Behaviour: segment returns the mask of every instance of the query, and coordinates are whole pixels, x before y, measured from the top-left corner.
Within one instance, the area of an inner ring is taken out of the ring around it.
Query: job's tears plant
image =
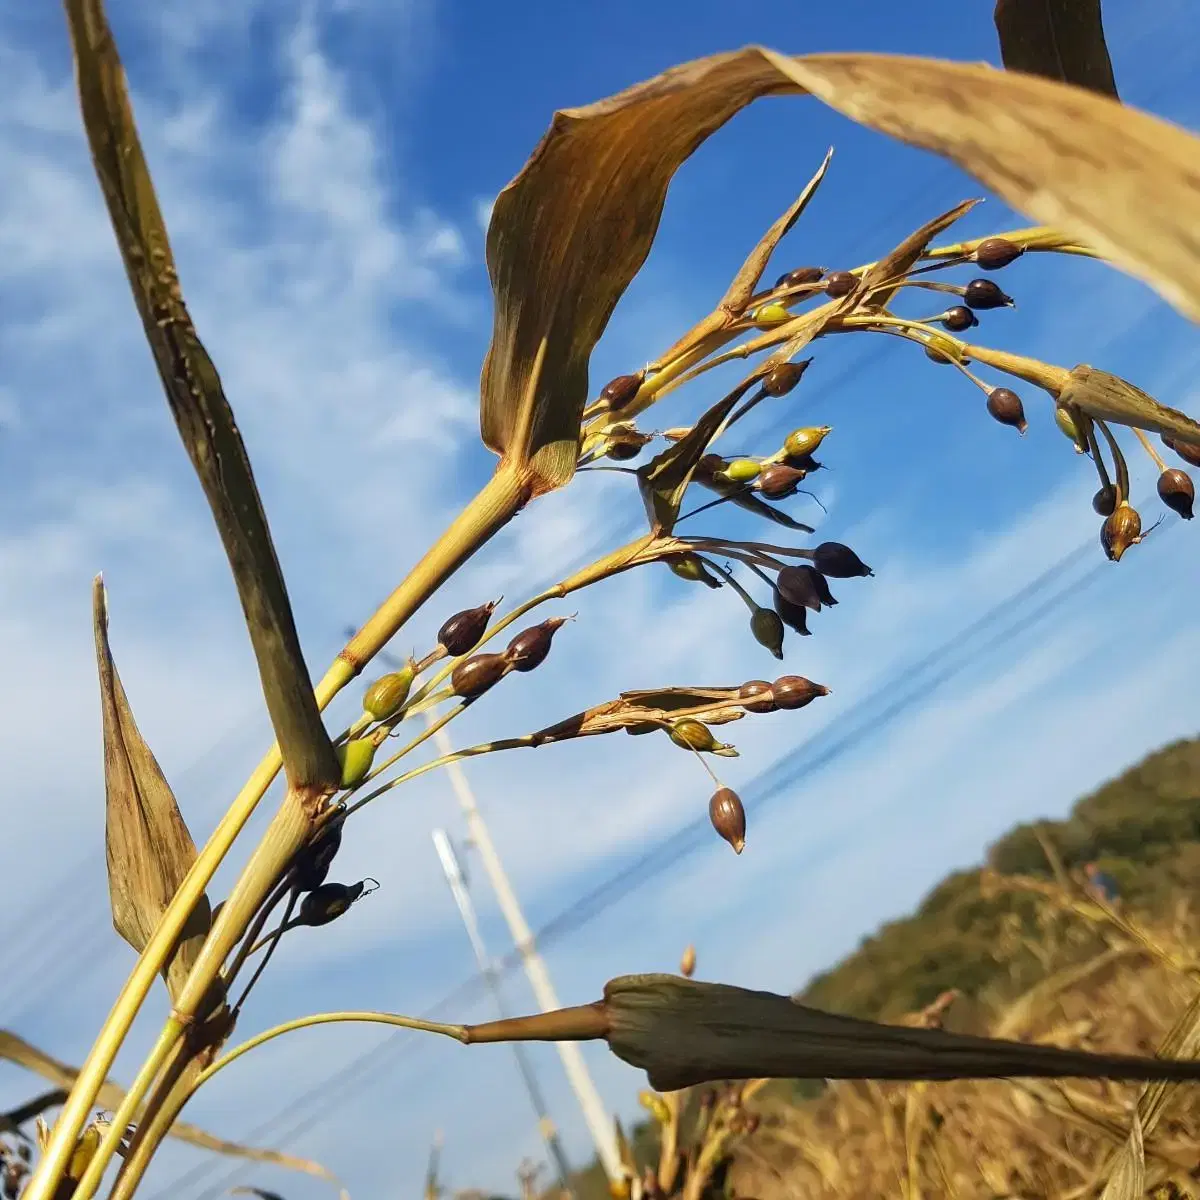
[[[1187,316],[1200,316],[1200,249],[1194,237],[1200,139],[1106,97],[1093,45],[1047,69],[1017,36],[1005,41],[1006,63],[1084,82],[1094,92],[1028,75],[918,58],[844,54],[789,57],[757,47],[687,63],[604,101],[558,114],[524,169],[498,197],[486,240],[495,324],[481,379],[481,435],[500,460],[492,477],[312,686],[252,471],[218,375],[190,319],[132,116],[122,67],[100,0],[65,0],[83,117],[102,192],[169,406],[208,501],[238,588],[276,741],[198,852],[167,782],[138,730],[109,648],[107,595],[98,580],[93,601],[104,727],[109,876],[114,924],[140,956],[78,1073],[11,1038],[5,1052],[70,1089],[20,1114],[26,1121],[61,1102],[52,1130],[42,1125],[34,1171],[17,1171],[27,1200],[92,1197],[114,1155],[123,1158],[110,1196],[131,1197],[165,1136],[185,1136],[179,1113],[207,1080],[261,1044],[304,1026],[364,1020],[443,1033],[463,1043],[512,1039],[602,1039],[666,1091],[714,1079],[794,1077],[921,1079],[1060,1074],[1153,1080],[1200,1080],[1200,1064],[1164,1058],[1127,1058],[859,1022],[803,1008],[782,997],[664,975],[610,980],[596,1004],[482,1026],[436,1024],[389,1013],[327,1012],[287,1023],[228,1048],[244,1005],[282,935],[338,920],[375,882],[331,878],[356,812],[417,776],[457,759],[572,740],[618,733],[659,736],[708,770],[711,821],[736,851],[754,837],[741,800],[708,763],[737,753],[712,728],[779,711],[796,713],[829,689],[795,673],[719,686],[670,685],[603,700],[549,727],[409,764],[430,736],[521,672],[542,671],[567,618],[533,611],[626,571],[667,567],[682,580],[731,591],[749,608],[752,638],[778,659],[836,602],[830,586],[868,586],[872,570],[856,549],[814,533],[782,503],[820,476],[814,453],[835,447],[829,399],[807,392],[804,422],[797,411],[815,343],[834,334],[898,338],[984,393],[977,410],[1021,431],[1047,409],[1100,477],[1103,549],[1115,560],[1148,534],[1131,502],[1131,472],[1116,432],[1127,426],[1151,453],[1165,506],[1190,517],[1192,481],[1162,460],[1147,433],[1187,463],[1200,461],[1200,425],[1120,378],[1083,364],[1069,369],[996,347],[1011,298],[991,276],[1029,253],[1104,257],[1150,283]],[[616,304],[649,252],[672,175],[699,144],[758,96],[807,93],[866,125],[947,156],[1040,225],[961,242],[937,242],[975,202],[957,204],[873,262],[794,265],[765,287],[763,273],[824,179],[831,155],[752,251],[711,313],[650,362],[589,393],[588,359]],[[569,483],[577,470],[642,459],[628,467],[646,504],[646,533],[505,612],[494,599],[446,618],[434,647],[365,689],[362,716],[332,737],[320,714],[468,558],[531,502]],[[158,976],[170,992],[171,1014],[125,1092],[105,1077]],[[281,768],[287,793],[226,898],[214,906],[206,889]],[[760,404],[774,417],[776,444],[726,456],[721,438]],[[662,396],[687,385],[697,396],[694,424],[659,435],[644,417]],[[703,515],[723,504],[776,527],[770,540],[706,535]],[[731,360],[748,364],[743,380],[725,396],[705,395],[708,371]],[[1001,3],[996,19],[1025,35],[1017,4]],[[215,1148],[278,1162],[284,1156],[220,1144]]]

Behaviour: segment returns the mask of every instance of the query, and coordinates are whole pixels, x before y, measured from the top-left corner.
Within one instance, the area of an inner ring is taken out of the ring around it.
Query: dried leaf
[[[1146,1193],[1146,1168],[1143,1132],[1139,1115],[1135,1108],[1131,1122],[1131,1128],[1128,1141],[1119,1154],[1114,1169],[1110,1175],[1101,1196],[1101,1200],[1142,1200]]]
[[[1101,0],[997,0],[994,13],[1004,66],[1010,70],[1021,71],[1076,85],[1116,99],[1118,95],[1102,23]]]
[[[1081,364],[1071,370],[1059,396],[1060,403],[1075,405],[1090,417],[1171,436],[1190,442],[1200,442],[1200,424],[1182,412],[1162,404],[1134,385],[1113,374]]]
[[[111,907],[115,929],[140,954],[196,857],[195,847],[173,794],[154,755],[140,734],[110,651],[106,592],[100,576],[93,583],[94,633],[102,703],[106,802],[106,846]],[[191,914],[163,973],[173,999],[179,994],[211,926],[211,911],[207,896],[203,896]]]
[[[713,480],[697,478],[695,482],[719,495],[726,496],[728,503],[785,528],[800,532],[813,533],[816,529],[793,518],[782,509],[763,500],[752,492],[739,485],[733,485],[727,488]]]
[[[196,1147],[228,1156],[274,1165],[322,1178],[337,1184],[336,1178],[317,1162],[273,1150],[253,1147],[219,1138],[192,1124],[177,1120],[171,1126],[169,1136]],[[77,1076],[77,1070],[46,1054],[14,1033],[0,1029],[0,1060],[9,1061],[65,1089],[71,1089]],[[120,1107],[125,1095],[124,1089],[110,1081],[105,1081],[96,1097],[96,1105],[115,1112]]]
[[[1174,125],[1090,92],[1021,73],[999,72],[985,66],[889,55],[833,54],[790,58],[763,50],[773,64],[817,98],[862,124],[949,158],[1019,211],[1096,250],[1120,267],[1141,278],[1192,319],[1200,319],[1200,245],[1194,237],[1200,138]]]
[[[295,786],[336,784],[340,774],[332,745],[321,721],[279,565],[246,450],[214,365],[199,339],[183,299],[168,236],[136,130],[124,73],[101,0],[66,0],[83,119],[96,170],[139,313],[177,426],[210,506],[232,570],[255,653],[267,705],[289,780]]]
[[[937,1080],[1018,1077],[1067,1077],[1139,1080],[1200,1080],[1200,1062],[1093,1053],[926,1029],[888,1025],[809,1009],[784,996],[667,975],[634,975],[609,981],[602,1003],[610,1049],[625,1061],[646,1071],[652,1087],[664,1092],[715,1080],[762,1078]]]
[[[886,308],[899,288],[901,279],[920,261],[933,238],[937,236],[978,204],[980,200],[967,200],[927,222],[903,240],[895,249],[864,272],[863,287],[869,294],[868,308]],[[883,287],[889,281],[895,281],[891,286]]]
[[[716,726],[744,718],[738,695],[739,687],[723,688],[676,688],[622,693],[620,698],[600,704],[556,723],[532,735],[532,744],[538,746],[575,738],[613,733],[628,728],[663,728],[666,721],[690,717]]]
[[[487,261],[495,299],[493,335],[482,374],[482,440],[527,480],[533,495],[567,483],[575,468],[580,424],[588,389],[588,360],[617,302],[645,260],[655,236],[670,180],[680,165],[708,137],[753,99],[763,94],[796,90],[755,53],[743,53],[698,59],[590,106],[558,112],[524,169],[497,197],[487,236]],[[545,355],[537,375],[533,366],[541,349]]]

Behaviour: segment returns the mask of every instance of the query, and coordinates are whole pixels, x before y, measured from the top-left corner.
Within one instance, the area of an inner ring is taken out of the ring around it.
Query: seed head
[[[456,613],[443,624],[438,633],[438,641],[450,655],[458,657],[468,653],[477,645],[485,633],[492,614],[499,601],[490,601],[483,605]]]
[[[815,567],[806,564],[785,567],[778,572],[777,579],[777,588],[784,598],[792,604],[808,608],[815,612],[819,612],[823,604],[836,605],[837,602],[830,593],[827,580]]]
[[[1160,499],[1171,509],[1186,520],[1192,519],[1195,496],[1194,484],[1190,478],[1184,471],[1171,467],[1160,474],[1157,484],[1157,489]]]
[[[566,623],[567,618],[555,617],[529,628],[516,635],[509,643],[504,655],[510,667],[515,670],[525,672],[533,670],[543,662],[549,653],[554,635],[561,626]]]
[[[825,269],[820,267],[801,267],[788,272],[780,276],[775,283],[776,289],[814,283],[820,280],[824,274]]]
[[[802,378],[812,359],[808,359],[797,362],[784,362],[773,368],[763,379],[762,388],[769,396],[780,397],[791,392]]]
[[[412,667],[407,665],[401,669],[383,676],[374,682],[364,695],[363,710],[377,721],[383,721],[394,715],[401,707],[407,698],[414,678]]]
[[[340,847],[342,839],[343,823],[340,819],[326,825],[314,840],[303,847],[295,859],[292,875],[294,886],[301,891],[312,891],[324,882],[334,858]]]
[[[791,315],[788,310],[783,304],[776,302],[769,302],[759,307],[747,315],[756,324],[762,326],[772,326],[780,324],[790,319]]]
[[[813,554],[813,567],[823,575],[834,578],[845,578],[874,576],[874,572],[848,547],[843,544],[835,542],[826,542],[817,546]]]
[[[840,271],[829,274],[825,280],[825,293],[832,298],[839,298],[849,295],[859,286],[859,277],[852,272],[848,271]]]
[[[741,853],[745,844],[746,822],[744,807],[740,798],[732,789],[721,787],[713,794],[709,803],[710,820],[717,833],[730,844],[737,854]]]
[[[326,883],[305,895],[296,918],[297,924],[316,926],[328,924],[342,915],[365,893],[366,880],[350,885],[335,883]]]
[[[757,488],[761,495],[769,499],[776,500],[785,498],[795,493],[800,483],[808,475],[806,470],[790,466],[785,463],[774,463],[764,468],[758,477]]]
[[[789,675],[778,678],[772,685],[772,693],[777,707],[782,710],[795,710],[806,706],[818,697],[830,694],[829,689],[804,677],[795,675]]]
[[[602,388],[599,397],[600,404],[610,410],[619,410],[625,407],[634,399],[644,380],[644,373],[618,375]]]
[[[1118,495],[1115,485],[1109,484],[1099,488],[1092,498],[1092,507],[1097,514],[1106,517],[1112,516],[1117,506]]]
[[[959,305],[948,309],[941,318],[941,324],[948,330],[955,332],[962,332],[979,324],[978,319],[969,307]]]
[[[349,740],[336,748],[335,752],[342,769],[340,784],[341,788],[350,788],[361,782],[370,769],[376,749],[375,743],[367,738],[357,738]]]
[[[1021,399],[1016,393],[1006,387],[995,387],[988,392],[987,409],[994,419],[1002,424],[1016,428],[1021,436],[1026,432],[1027,424]]]
[[[684,977],[689,978],[693,976],[696,964],[696,951],[693,944],[689,944],[685,949],[681,958],[680,967],[680,972]]]
[[[756,642],[768,649],[776,659],[783,659],[784,623],[777,613],[765,608],[759,607],[754,612],[751,618],[751,630]]]
[[[1185,461],[1194,466],[1200,467],[1200,443],[1189,443],[1163,434],[1162,439],[1163,443]]]
[[[978,245],[971,257],[977,265],[986,270],[997,270],[1009,265],[1024,253],[1024,248],[1004,238],[994,237],[985,240]]]
[[[713,750],[718,744],[710,730],[702,721],[686,718],[674,722],[669,726],[668,733],[671,740],[681,748],[701,752]]]
[[[828,434],[832,431],[831,427],[822,426],[820,427],[806,427],[795,430],[788,434],[784,442],[783,451],[788,458],[804,458],[810,456],[820,445]]]
[[[701,582],[714,589],[722,587],[721,583],[705,566],[703,562],[696,554],[682,554],[666,560],[669,568],[675,575],[691,582]]]
[[[976,310],[989,310],[1013,305],[1013,300],[992,280],[981,278],[970,281],[966,286],[964,292],[964,302],[970,308]]]
[[[765,713],[774,711],[776,707],[772,693],[771,686],[767,681],[759,680],[752,680],[742,684],[738,691],[738,698],[742,701],[744,710],[755,713]]]
[[[793,603],[784,596],[778,586],[774,586],[772,593],[773,607],[780,620],[789,628],[802,636],[809,636],[811,632],[807,626],[807,610],[802,606]]]
[[[1105,521],[1101,531],[1101,543],[1108,558],[1112,561],[1119,561],[1126,550],[1141,540],[1141,525],[1140,514],[1126,502],[1122,502],[1117,508]]]
[[[762,468],[758,461],[747,458],[736,458],[727,463],[722,473],[727,479],[737,483],[749,483],[757,478]]]
[[[451,686],[454,693],[464,699],[473,699],[481,695],[495,685],[507,672],[509,668],[506,654],[482,653],[463,660],[455,667],[451,677]]]
[[[1080,430],[1071,412],[1061,404],[1056,404],[1054,414],[1056,424],[1062,433],[1074,443],[1077,452],[1082,453],[1084,444]]]

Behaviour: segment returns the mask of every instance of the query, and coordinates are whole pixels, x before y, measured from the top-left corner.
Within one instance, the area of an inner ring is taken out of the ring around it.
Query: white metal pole
[[[474,799],[465,775],[457,763],[450,763],[447,768],[451,784],[465,816],[470,837],[479,854],[524,966],[537,1002],[544,1012],[562,1008],[544,962],[537,950],[535,942]],[[602,1103],[576,1042],[558,1042],[556,1046],[571,1086],[576,1096],[595,1145],[598,1157],[610,1181],[619,1182],[624,1178],[613,1122]],[[444,729],[438,729],[433,736],[442,755],[452,754],[453,747]],[[431,709],[425,713],[431,726],[435,719]]]

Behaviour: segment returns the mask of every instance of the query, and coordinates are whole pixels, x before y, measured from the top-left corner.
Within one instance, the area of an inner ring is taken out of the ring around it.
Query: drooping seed
[[[630,440],[611,440],[606,444],[604,453],[606,457],[614,461],[627,461],[639,456],[647,442],[632,439]]]
[[[709,453],[702,456],[697,462],[694,474],[698,479],[711,479],[724,470],[725,461],[719,454]]]
[[[1016,393],[1006,387],[997,387],[990,390],[987,401],[987,409],[994,419],[1002,424],[1016,428],[1022,436],[1028,428],[1021,399]]]
[[[807,626],[807,611],[805,607],[793,603],[784,596],[778,586],[774,586],[772,593],[773,606],[778,617],[786,626],[801,636],[810,636],[811,632]]]
[[[1165,445],[1185,461],[1194,466],[1200,467],[1200,443],[1191,443],[1163,434],[1161,439]]]
[[[946,311],[941,319],[941,324],[948,330],[955,332],[962,332],[979,324],[978,319],[969,307],[959,305],[951,308]]]
[[[335,754],[342,768],[340,784],[341,788],[351,788],[362,780],[370,769],[376,749],[375,743],[367,738],[354,738],[335,748]]]
[[[738,692],[738,697],[746,711],[760,714],[775,711],[776,707],[772,693],[771,684],[763,680],[751,680],[740,686]]]
[[[499,601],[492,601],[483,605],[456,613],[447,620],[438,631],[438,641],[450,655],[457,657],[469,653],[479,642],[485,633],[492,614]]]
[[[763,379],[762,388],[769,396],[780,397],[791,392],[799,382],[812,361],[811,358],[796,362],[784,362],[773,368]]]
[[[783,304],[776,302],[770,302],[760,306],[748,314],[750,320],[761,326],[771,326],[780,324],[792,318],[791,314]]]
[[[1055,404],[1054,416],[1056,424],[1062,433],[1074,443],[1077,452],[1082,452],[1084,445],[1080,430],[1071,412],[1061,404]]]
[[[705,566],[703,562],[696,554],[682,554],[666,559],[667,565],[672,572],[680,578],[692,582],[701,582],[713,589],[721,588],[722,584]]]
[[[401,669],[378,678],[365,693],[363,701],[363,710],[376,720],[383,721],[394,715],[401,708],[408,696],[414,677],[412,667],[407,665]]]
[[[778,500],[793,495],[807,475],[806,470],[793,467],[783,463],[774,463],[763,469],[758,477],[757,488],[761,495],[769,499]]]
[[[1112,561],[1118,561],[1129,547],[1140,542],[1141,522],[1139,513],[1127,503],[1123,501],[1105,521],[1101,531],[1101,543],[1108,558]]]
[[[939,334],[933,333],[926,336],[925,345],[925,355],[932,361],[941,365],[948,365],[961,359],[961,353],[955,343]]]
[[[778,659],[783,659],[783,644],[785,633],[784,623],[777,613],[759,606],[754,612],[751,618],[751,631],[756,641]]]
[[[1111,516],[1116,509],[1118,496],[1116,486],[1109,484],[1099,488],[1092,498],[1092,507],[1097,514],[1106,517]]]
[[[1176,468],[1169,468],[1160,474],[1157,484],[1158,495],[1164,504],[1186,520],[1192,519],[1195,491],[1191,478],[1184,472]]]
[[[295,887],[302,891],[312,891],[323,883],[342,842],[343,820],[334,820],[323,829],[314,840],[303,847],[294,861],[292,872],[292,881]]]
[[[785,439],[783,448],[786,455],[790,458],[801,458],[809,456],[819,447],[827,435],[832,431],[830,426],[800,428],[789,433]]]
[[[730,480],[737,483],[746,483],[751,482],[757,478],[762,468],[758,461],[746,458],[738,458],[730,461],[725,467],[722,473]]]
[[[365,881],[360,881],[352,885],[326,883],[305,895],[296,918],[297,925],[321,926],[327,924],[344,914],[363,893],[365,888]]]
[[[618,375],[602,388],[599,395],[599,401],[610,410],[619,410],[625,407],[634,399],[644,380],[644,373]]]
[[[832,298],[839,298],[849,295],[859,286],[859,277],[850,271],[838,271],[827,276],[825,280],[825,293]]]
[[[994,237],[985,240],[978,245],[971,257],[978,266],[986,270],[997,270],[1009,265],[1024,253],[1024,248],[1004,238]]]
[[[777,707],[782,710],[794,710],[804,707],[819,697],[829,695],[829,689],[804,677],[795,675],[787,675],[775,680],[772,686],[772,691]]]
[[[848,578],[873,576],[874,572],[848,547],[838,542],[824,542],[813,551],[813,566],[823,575],[834,578]]]
[[[668,729],[668,735],[675,744],[685,749],[703,752],[712,750],[717,743],[708,726],[698,720],[687,718],[673,722]]]
[[[541,664],[549,653],[555,632],[566,622],[566,618],[555,617],[529,628],[516,635],[509,643],[504,656],[511,668],[523,672],[531,671]]]
[[[823,575],[812,565],[789,565],[778,572],[776,583],[778,589],[785,599],[794,605],[798,605],[819,613],[823,604],[828,602],[823,598],[829,595],[828,584]]]
[[[993,280],[980,278],[970,281],[966,286],[964,292],[964,301],[967,306],[975,310],[989,310],[1013,305],[1013,300]]]
[[[491,688],[508,672],[508,663],[505,654],[482,653],[463,660],[455,667],[451,677],[451,686],[454,693],[465,699],[473,699],[481,695]]]
[[[740,798],[732,789],[722,787],[712,794],[709,804],[709,812],[710,820],[716,832],[729,843],[737,854],[741,853],[745,845],[746,821],[744,807]]]
[[[801,267],[788,272],[780,276],[775,283],[775,289],[810,284],[818,281],[824,276],[824,268],[818,267]]]

